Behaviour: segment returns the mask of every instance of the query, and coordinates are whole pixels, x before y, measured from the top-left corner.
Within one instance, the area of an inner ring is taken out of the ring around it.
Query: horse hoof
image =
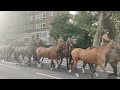
[[[51,72],[53,69],[54,68],[51,68]]]
[[[111,73],[107,76],[111,76],[115,74],[114,73]]]
[[[97,73],[94,73],[96,77],[100,77],[101,76]]]
[[[120,79],[120,77],[115,77],[116,79]]]
[[[85,69],[83,67],[82,69],[82,73],[85,73]]]
[[[78,79],[79,77],[78,73],[74,74],[77,76]]]
[[[73,72],[72,71],[71,68],[68,72],[69,73]]]

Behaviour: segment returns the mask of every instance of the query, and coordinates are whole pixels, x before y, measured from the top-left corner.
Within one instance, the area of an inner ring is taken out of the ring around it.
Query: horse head
[[[66,49],[66,45],[65,42],[61,42],[63,43],[58,44],[58,48],[61,49]]]

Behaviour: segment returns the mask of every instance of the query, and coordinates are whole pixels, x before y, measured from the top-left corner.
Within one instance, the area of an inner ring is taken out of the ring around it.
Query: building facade
[[[36,39],[36,40],[40,39],[44,41],[47,45],[53,44],[54,42],[52,38],[51,38],[49,34],[52,29],[51,22],[55,17],[55,16],[59,15],[63,13],[68,13],[69,15],[69,11],[24,11],[20,12],[20,11],[15,13],[9,12],[12,13],[9,17],[9,21],[12,21],[12,23],[9,22],[8,27],[9,31],[8,34],[6,34],[7,39],[9,36],[9,39],[16,39],[16,38],[20,40],[21,41],[26,41],[24,42],[29,43],[31,36],[34,35]]]

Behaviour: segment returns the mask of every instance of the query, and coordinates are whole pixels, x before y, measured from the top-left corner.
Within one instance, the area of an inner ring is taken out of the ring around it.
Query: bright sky
[[[71,14],[75,15],[76,13],[76,11],[69,11]]]

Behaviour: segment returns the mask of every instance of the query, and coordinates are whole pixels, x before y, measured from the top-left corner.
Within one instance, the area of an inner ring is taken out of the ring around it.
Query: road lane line
[[[0,65],[13,68],[17,69],[21,69],[13,66],[6,65],[4,64],[0,64]]]
[[[36,72],[36,74],[37,74],[49,77],[57,79],[62,79],[62,78],[57,77],[45,74]]]
[[[11,64],[16,64],[16,63],[4,61],[5,60],[1,60],[1,62],[3,62]]]

